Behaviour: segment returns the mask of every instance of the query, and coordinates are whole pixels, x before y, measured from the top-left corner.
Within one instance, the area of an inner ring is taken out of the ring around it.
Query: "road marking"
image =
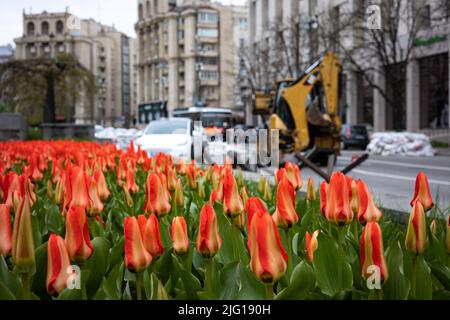
[[[381,177],[399,179],[399,180],[414,181],[415,183],[416,178],[414,177],[409,177],[397,175],[380,173],[378,172],[371,172],[358,169],[353,169],[352,172],[355,172],[364,175],[374,176]],[[438,180],[428,179],[428,183],[443,185],[450,186],[450,182],[446,181],[442,181]]]
[[[365,162],[380,164],[383,164],[396,166],[412,168],[430,169],[431,170],[450,171],[450,167],[435,166],[429,165],[415,164],[398,162],[394,162],[379,160],[372,160],[370,159]],[[343,157],[338,158],[340,159],[349,161],[353,160],[351,158]]]

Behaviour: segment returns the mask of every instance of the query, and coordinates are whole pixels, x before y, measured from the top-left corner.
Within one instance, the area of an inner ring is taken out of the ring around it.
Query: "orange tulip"
[[[281,181],[279,181],[277,188],[277,194],[276,209],[273,218],[278,227],[285,229],[291,228],[298,220],[299,216],[295,210],[295,191],[293,186],[288,180],[286,176],[283,176]]]
[[[222,241],[218,230],[217,219],[216,214],[214,209],[211,205],[207,204],[203,206],[203,207],[200,213],[200,223],[196,245],[197,250],[200,255],[206,259],[210,259],[218,252],[222,245]]]
[[[156,259],[161,256],[164,252],[164,248],[162,244],[160,236],[159,225],[157,217],[152,213],[147,220],[145,226],[144,230],[143,237],[144,246],[149,253],[151,254],[154,259]]]
[[[97,183],[98,194],[99,194],[101,200],[105,201],[109,198],[110,194],[110,192],[107,186],[106,180],[105,178],[102,170],[96,170],[94,173],[94,177]]]
[[[29,163],[29,170],[30,178],[34,181],[39,181],[43,179],[43,175],[39,168],[38,163],[38,158],[36,154],[32,154],[28,159]]]
[[[14,210],[14,200],[13,195],[16,190],[21,196],[21,186],[19,176],[17,173],[13,172],[9,172],[7,176],[5,178],[5,183],[7,192],[5,192],[6,197],[5,199],[5,203],[8,207],[10,210]]]
[[[249,199],[249,195],[246,187],[244,186],[243,186],[240,191],[240,195],[243,201],[244,206],[245,206],[248,199]]]
[[[173,191],[174,190],[175,190],[177,182],[177,176],[175,170],[168,164],[166,164],[165,171],[165,172],[167,179],[168,189]]]
[[[325,181],[323,181],[320,185],[319,189],[320,197],[320,210],[323,216],[324,215],[325,217],[326,209],[327,198],[328,186],[329,186],[327,182]]]
[[[68,272],[71,265],[69,258],[68,252],[64,241],[61,237],[54,234],[51,234],[47,244],[47,267],[46,286],[47,292],[51,295],[55,295],[59,294],[64,291],[67,287],[68,282],[70,276],[71,276]]]
[[[373,273],[370,269],[371,266],[377,266],[380,270],[381,281],[383,282],[388,279],[388,271],[387,266],[385,261],[383,244],[382,233],[380,226],[377,222],[372,221],[367,223],[363,230],[362,234],[360,248],[360,252],[362,271],[362,277],[365,279],[369,278]]]
[[[167,197],[167,193],[164,191],[163,186],[157,174],[149,174],[147,178],[146,187],[146,196],[145,200],[144,211],[149,214],[154,213],[159,217],[163,217],[169,213],[171,209],[171,206]]]
[[[176,253],[181,254],[188,253],[190,245],[187,230],[187,226],[184,217],[178,216],[173,219],[171,227],[171,238],[173,242],[173,247]]]
[[[344,174],[341,172],[336,172],[331,175],[330,184],[327,193],[327,199],[325,211],[325,216],[327,220],[335,223],[339,225],[343,225],[347,224],[352,221],[353,217],[353,213],[350,207],[349,192],[348,194],[347,185]]]
[[[89,214],[94,215],[102,213],[104,208],[103,204],[101,201],[98,191],[98,189],[96,181],[93,177],[87,176],[86,177],[86,181],[88,186],[89,194],[89,205],[87,209]]]
[[[282,277],[286,270],[288,258],[281,241],[279,233],[275,223],[269,213],[264,210],[255,210],[255,211],[251,218],[249,231],[248,234],[248,247],[251,259],[250,264],[250,268],[257,278],[264,283],[272,284]]]
[[[35,258],[33,234],[31,218],[30,201],[28,196],[26,196],[21,199],[20,205],[15,215],[13,231],[12,252],[13,261],[20,273],[30,273],[35,262]]]
[[[287,162],[285,165],[286,172],[289,180],[292,184],[295,189],[295,190],[299,190],[302,188],[303,184],[301,177],[301,175],[300,168],[295,164],[291,162]]]
[[[127,169],[126,172],[126,181],[124,187],[127,191],[131,194],[139,192],[139,186],[136,184],[134,174],[132,170],[131,169]]]
[[[176,167],[177,173],[183,176],[187,174],[186,173],[187,170],[185,161],[181,158],[180,157],[177,161]]]
[[[186,176],[189,188],[192,189],[196,189],[197,185],[196,176],[196,170],[195,165],[196,164],[192,163],[188,165],[187,164],[186,172]]]
[[[320,230],[317,230],[313,232],[312,237],[309,232],[306,232],[305,237],[306,245],[306,249],[308,261],[312,263],[314,259],[314,253],[318,248],[318,242],[317,238],[319,234]]]
[[[266,201],[272,201],[273,198],[272,193],[272,189],[268,179],[265,179],[264,191],[263,195],[263,199]]]
[[[227,169],[225,173],[223,185],[223,210],[224,214],[234,218],[244,211],[244,206],[240,197],[238,187],[234,176],[231,170]]]
[[[357,182],[357,192],[359,200],[359,205],[358,218],[359,222],[363,225],[367,222],[373,222],[371,221],[379,222],[382,216],[382,212],[378,209],[374,202],[372,195],[368,189],[367,185],[363,181],[359,180]]]
[[[306,199],[309,201],[315,201],[316,199],[316,194],[314,185],[314,181],[311,176],[308,180],[307,191]]]
[[[248,230],[250,230],[250,225],[253,215],[257,213],[258,211],[262,211],[264,212],[268,210],[266,208],[260,199],[255,197],[252,197],[248,199],[246,203],[245,210],[247,214],[247,220]]]
[[[74,206],[69,209],[66,218],[66,230],[65,241],[68,252],[70,257],[72,261],[79,262],[83,262],[88,260],[92,255],[94,250],[90,239],[87,216],[84,208],[79,206]]]
[[[127,269],[134,272],[140,272],[148,268],[152,261],[152,257],[150,253],[145,249],[138,223],[137,219],[134,217],[127,217],[124,221],[125,252],[124,262]]]
[[[407,250],[413,254],[417,255],[422,253],[425,251],[426,243],[426,223],[425,212],[421,202],[416,200],[412,209],[409,220],[405,242],[405,246]]]
[[[11,218],[10,211],[8,207],[4,204],[0,204],[0,256],[7,257],[11,254],[12,244],[12,237]]]
[[[70,178],[71,192],[72,192],[70,204],[69,203],[68,207],[77,206],[81,206],[86,208],[89,207],[90,202],[88,185],[87,184],[85,171],[79,167],[73,167],[70,174]]]
[[[420,201],[424,210],[429,211],[434,205],[429,186],[428,180],[426,176],[423,172],[419,172],[416,178],[415,187],[415,192],[414,197],[410,204],[412,208],[414,206],[415,201]]]
[[[174,201],[177,207],[179,208],[183,208],[184,206],[184,193],[182,185],[182,182],[180,178],[178,178],[175,186],[174,197]]]

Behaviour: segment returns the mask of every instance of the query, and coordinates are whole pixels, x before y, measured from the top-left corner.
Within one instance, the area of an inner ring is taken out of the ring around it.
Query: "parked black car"
[[[358,148],[365,150],[369,143],[369,139],[367,129],[364,125],[353,125],[343,124],[341,132],[341,141],[343,144],[343,149],[346,150],[350,147]]]

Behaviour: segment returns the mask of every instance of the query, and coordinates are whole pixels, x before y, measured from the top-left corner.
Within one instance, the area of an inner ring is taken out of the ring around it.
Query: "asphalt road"
[[[431,191],[433,198],[440,208],[447,213],[450,206],[450,156],[438,156],[425,158],[392,156],[388,157],[375,156],[371,156],[365,162],[347,174],[355,179],[360,179],[364,180],[371,190],[377,202],[379,201],[384,208],[406,212],[410,211],[410,202],[414,194],[415,179],[418,172],[422,171],[428,176]],[[350,163],[353,155],[362,154],[362,151],[343,151],[341,156],[338,158],[335,170],[341,170]],[[308,168],[302,168],[302,179],[304,183],[303,191],[305,191],[308,179],[311,175],[315,182],[316,188],[324,180]]]

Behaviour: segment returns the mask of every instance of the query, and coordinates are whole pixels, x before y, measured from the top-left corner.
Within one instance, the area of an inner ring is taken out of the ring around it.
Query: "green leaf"
[[[321,232],[318,237],[318,250],[315,252],[313,264],[316,272],[318,286],[325,294],[331,297],[334,296],[343,290],[352,288],[353,280],[352,269],[349,263],[345,260],[345,256],[339,248],[335,239]],[[339,281],[339,267],[341,274],[341,278]]]
[[[261,300],[265,299],[265,287],[256,277],[250,270],[248,267],[244,266],[239,262],[239,270],[240,270],[238,280],[240,283],[240,289],[238,293],[237,299],[242,300]]]
[[[9,290],[4,283],[0,281],[0,300],[16,300],[16,298],[14,294]]]
[[[38,266],[32,280],[32,291],[36,293],[40,297],[43,299],[51,299],[47,292],[46,287],[46,283],[47,261],[47,242],[46,242],[36,249],[35,254],[35,265]]]
[[[304,299],[315,286],[315,276],[313,268],[309,264],[303,261],[295,267],[291,276],[290,283],[289,287],[288,287],[278,294],[276,298],[278,300],[299,300]]]
[[[57,300],[82,300],[82,290],[78,289],[66,289],[58,296]]]
[[[89,275],[86,281],[86,292],[89,299],[93,297],[98,290],[103,280],[103,278],[106,273],[108,266],[109,251],[110,247],[109,241],[103,238],[95,238],[92,242],[94,252],[91,258],[83,265],[82,270],[89,270]]]
[[[229,300],[236,299],[239,289],[239,275],[240,271],[238,262],[232,262],[224,267],[221,271],[220,276],[222,287],[219,297],[220,300]]]
[[[436,262],[430,262],[428,264],[431,270],[433,275],[435,276],[444,287],[446,290],[450,291],[450,268],[444,265],[440,264]]]
[[[415,298],[419,300],[432,300],[432,286],[431,271],[424,259],[423,255],[418,255],[416,262],[416,294]]]
[[[407,299],[410,291],[410,283],[405,275],[403,261],[403,253],[399,241],[396,241],[390,245],[386,252],[386,258],[389,276],[386,282],[382,286],[383,290],[384,298],[390,300],[403,300]]]
[[[3,256],[0,256],[0,281],[8,290],[15,298],[20,299],[21,299],[23,295],[22,284],[20,280],[18,275],[9,270],[6,261],[5,261]],[[4,294],[7,295],[9,294]]]

